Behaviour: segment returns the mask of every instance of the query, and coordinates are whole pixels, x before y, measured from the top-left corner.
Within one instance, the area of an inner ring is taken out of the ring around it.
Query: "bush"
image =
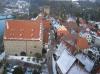
[[[13,73],[14,74],[24,74],[22,67],[19,67],[15,68],[15,69]]]
[[[6,66],[4,66],[3,74],[4,74],[8,73],[6,71]]]
[[[41,74],[36,70],[35,71],[34,69],[33,74]]]
[[[42,58],[41,54],[39,53],[35,53],[35,55],[34,56],[39,59]]]

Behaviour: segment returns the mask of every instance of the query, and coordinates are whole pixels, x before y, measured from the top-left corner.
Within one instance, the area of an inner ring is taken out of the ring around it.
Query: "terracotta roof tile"
[[[44,43],[48,43],[48,38],[49,36],[48,31],[44,31],[43,36],[43,41]]]
[[[68,30],[66,30],[68,29],[63,26],[60,26],[57,30],[57,34],[58,36],[63,35],[68,35],[69,37],[70,34]]]
[[[73,45],[72,45],[66,41],[64,39],[63,42],[69,50],[67,50],[73,54],[76,50],[76,47]]]
[[[6,24],[6,28],[4,38],[5,39],[15,40],[13,39],[17,40],[15,39],[20,40],[39,40],[40,38],[40,22],[29,20],[8,20]]]
[[[45,19],[41,20],[43,21],[43,25],[46,30],[50,30],[51,24],[50,26],[50,21]]]
[[[82,49],[84,49],[89,48],[88,41],[87,42],[86,38],[81,38],[81,37],[77,39],[77,46],[76,44],[77,48]]]
[[[65,29],[60,29],[60,27],[57,31],[57,35],[60,37],[61,37],[66,40],[74,40],[74,42],[77,38],[78,34],[75,35],[74,33],[74,35],[70,33],[70,32],[65,26]]]
[[[42,22],[43,22],[44,29],[43,36],[43,41],[44,43],[48,43],[48,39],[50,30],[51,24],[50,26],[50,21],[45,19],[44,18]]]

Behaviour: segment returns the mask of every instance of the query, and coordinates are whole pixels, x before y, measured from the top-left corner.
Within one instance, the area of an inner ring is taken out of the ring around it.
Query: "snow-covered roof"
[[[98,26],[99,30],[100,28],[100,23]]]
[[[66,50],[64,50],[61,55],[59,59],[57,60],[57,64],[60,69],[62,73],[62,74],[66,74],[73,64],[75,62],[76,58],[70,55],[68,51]]]
[[[86,69],[84,69],[77,64],[74,64],[69,71],[68,74],[90,74],[86,71],[84,70]]]
[[[94,65],[94,62],[88,58],[88,57],[81,53],[80,53],[75,56],[84,66],[85,64],[85,68],[88,72],[92,72],[91,71]]]
[[[100,22],[96,22],[94,23],[100,25]]]
[[[55,27],[57,29],[58,29],[60,25],[57,21],[53,21],[52,23],[54,28]]]
[[[50,19],[51,21],[52,26],[57,29],[60,27],[58,26],[61,26],[57,20],[51,17]]]
[[[95,23],[95,21],[88,21],[89,23]],[[91,24],[93,25],[95,24]]]
[[[60,56],[62,53],[65,48],[66,50],[66,46],[61,42],[58,46],[58,48],[55,53],[57,56]]]
[[[75,19],[71,17],[70,16],[67,20],[67,22],[75,22]]]

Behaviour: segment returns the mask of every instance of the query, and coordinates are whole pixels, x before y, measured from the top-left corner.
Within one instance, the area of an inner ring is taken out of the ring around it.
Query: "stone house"
[[[25,53],[27,54],[25,55],[31,55],[29,54],[34,55],[36,53],[42,53],[43,43],[43,36],[42,27],[42,23],[38,21],[34,20],[10,20],[6,21],[6,23],[4,37],[4,45],[5,51],[7,55],[15,55],[15,54],[19,55],[24,52]]]

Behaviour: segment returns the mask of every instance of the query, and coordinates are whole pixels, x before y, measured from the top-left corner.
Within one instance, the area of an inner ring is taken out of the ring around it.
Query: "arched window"
[[[23,51],[19,54],[22,56],[26,56],[26,52]]]

